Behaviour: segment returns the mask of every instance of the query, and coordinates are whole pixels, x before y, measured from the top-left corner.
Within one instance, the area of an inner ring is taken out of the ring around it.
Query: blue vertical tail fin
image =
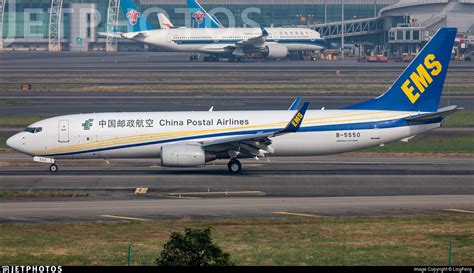
[[[135,5],[132,0],[120,0],[120,7],[124,15],[130,32],[136,32],[148,30],[152,30],[153,29],[143,14],[140,8]]]
[[[392,86],[382,95],[374,99],[344,108],[347,109],[376,110],[411,111],[428,112],[437,112],[446,76],[454,42],[457,32],[457,28],[440,28],[432,38],[423,48],[412,62],[406,68]]]
[[[197,1],[198,0],[187,0],[187,5],[191,15],[192,25],[193,28],[223,28],[223,26],[219,20],[214,16],[208,13]]]

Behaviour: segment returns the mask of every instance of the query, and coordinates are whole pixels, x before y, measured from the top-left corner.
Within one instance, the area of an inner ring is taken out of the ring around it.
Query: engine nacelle
[[[287,57],[289,53],[288,49],[286,46],[279,44],[270,44],[265,46],[265,50],[263,51],[263,55],[265,58],[274,59],[281,59]]]
[[[161,165],[165,167],[194,167],[203,165],[207,162],[214,160],[216,157],[206,153],[203,147],[199,145],[189,144],[184,143],[182,144],[178,144],[166,145],[161,147]]]

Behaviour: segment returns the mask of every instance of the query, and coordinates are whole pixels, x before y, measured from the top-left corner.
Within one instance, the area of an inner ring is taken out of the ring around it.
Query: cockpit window
[[[42,128],[40,127],[28,127],[24,130],[25,132],[34,133],[32,134],[38,133],[42,131]]]

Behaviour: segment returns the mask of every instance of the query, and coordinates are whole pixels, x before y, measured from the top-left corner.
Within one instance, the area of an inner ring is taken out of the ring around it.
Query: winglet
[[[261,27],[262,35],[260,36],[265,37],[269,36],[269,34],[267,30],[263,27]]]
[[[302,123],[307,109],[309,105],[309,102],[305,102],[298,112],[296,113],[288,124],[285,129],[278,133],[293,133],[298,131]]]
[[[302,97],[297,97],[292,104],[288,110],[298,110],[300,104],[302,99],[300,98]]]

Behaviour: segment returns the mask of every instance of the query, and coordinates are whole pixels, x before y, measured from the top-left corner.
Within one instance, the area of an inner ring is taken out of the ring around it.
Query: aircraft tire
[[[239,160],[237,159],[233,159],[229,161],[228,166],[229,171],[234,174],[240,173],[242,169],[242,166]]]
[[[59,167],[55,164],[51,164],[49,168],[50,172],[55,173],[59,170]]]

